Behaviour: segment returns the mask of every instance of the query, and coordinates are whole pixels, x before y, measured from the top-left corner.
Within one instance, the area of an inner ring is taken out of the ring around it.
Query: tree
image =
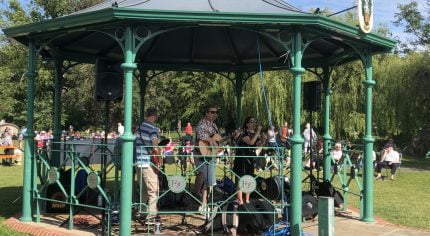
[[[418,9],[418,5],[417,1],[413,1],[407,4],[399,4],[398,6],[399,12],[395,13],[395,19],[394,24],[397,26],[401,26],[405,27],[404,32],[411,34],[416,38],[409,39],[408,42],[403,42],[400,47],[406,52],[417,49],[417,47],[422,46],[428,46],[430,42],[430,19],[425,17],[422,12]],[[426,0],[426,13],[430,15],[430,0]]]
[[[102,0],[59,0],[55,1],[49,0],[33,0],[36,7],[33,12],[37,12],[40,14],[33,14],[39,19],[46,19],[55,18],[66,15],[95,5],[104,1]]]

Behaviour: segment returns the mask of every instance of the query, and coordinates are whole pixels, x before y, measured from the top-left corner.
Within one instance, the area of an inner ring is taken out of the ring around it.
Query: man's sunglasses
[[[208,113],[213,114],[217,114],[217,111],[208,111]]]

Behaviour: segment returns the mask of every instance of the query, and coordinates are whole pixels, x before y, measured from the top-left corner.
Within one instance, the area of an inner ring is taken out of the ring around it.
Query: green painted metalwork
[[[130,8],[111,8],[93,12],[67,16],[50,20],[51,21],[42,22],[11,28],[4,31],[8,37],[12,37],[21,35],[35,31],[47,31],[53,29],[66,29],[78,26],[91,25],[104,22],[109,22],[125,20],[146,21],[156,20],[159,21],[175,23],[179,22],[186,23],[201,23],[224,24],[235,24],[252,23],[265,24],[265,27],[271,27],[276,28],[283,26],[294,24],[308,26],[318,26],[321,28],[331,29],[341,35],[352,37],[358,37],[362,40],[391,48],[397,43],[393,40],[389,40],[375,33],[371,33],[363,36],[357,27],[347,24],[339,22],[331,18],[315,14],[247,14],[220,12],[216,14],[212,12],[196,12],[174,11],[138,10]]]
[[[25,136],[24,166],[23,179],[23,196],[22,217],[19,219],[24,222],[28,222],[32,221],[32,205],[31,207],[32,199],[32,166],[34,151],[34,137],[35,137],[33,125],[34,125],[34,88],[36,75],[35,71],[36,67],[36,46],[33,41],[30,41],[28,47],[29,48],[28,55],[28,70],[27,75],[28,81],[27,86],[27,122],[26,126],[27,130]]]
[[[38,186],[37,177],[37,167],[36,150],[33,150],[32,163],[32,171],[31,175],[32,179],[32,192],[31,190],[33,207],[32,213],[33,215],[33,220],[37,223],[41,222],[40,221],[40,207],[38,203],[37,205],[36,192],[37,194],[37,184]],[[34,203],[35,203],[36,206],[34,210]]]
[[[125,83],[124,96],[124,133],[121,137],[122,144],[121,175],[120,216],[120,236],[130,235],[131,231],[131,224],[132,190],[133,172],[132,167],[133,163],[133,143],[135,139],[131,129],[132,125],[132,86],[133,72],[137,67],[134,62],[135,56],[135,52],[133,30],[129,25],[125,30],[124,49],[124,62],[121,66],[124,71],[124,79]]]
[[[301,78],[305,71],[305,69],[301,66],[302,56],[302,37],[301,32],[295,32],[293,37],[292,52],[293,67],[290,69],[294,77],[293,100],[293,135],[290,140],[292,145],[291,178],[291,231],[293,236],[298,236],[302,234],[302,229],[301,225],[302,217],[302,189],[301,185],[302,163],[302,146],[304,141],[300,134],[301,132],[300,126],[301,108]]]
[[[61,98],[63,82],[63,60],[58,57],[55,61],[55,82],[54,89],[55,87],[54,94],[54,118],[53,141],[53,150],[59,150],[59,144],[61,137],[61,113],[62,107],[61,102]],[[60,166],[60,152],[52,152],[52,165],[58,167]]]
[[[242,102],[242,97],[243,83],[243,73],[238,73],[236,74],[235,87],[236,105],[236,127],[239,128],[241,123]]]
[[[105,211],[107,215],[106,219],[101,219],[102,224],[108,226],[106,231],[110,236],[111,228],[110,221],[114,202],[112,202],[107,190],[103,189],[101,185],[100,176],[102,172],[108,172],[112,169],[105,169],[101,172],[97,172],[91,168],[88,164],[83,162],[82,157],[85,156],[89,158],[93,157],[98,153],[103,156],[106,151],[111,156],[112,160],[113,168],[118,169],[117,155],[108,151],[107,145],[103,144],[98,144],[78,143],[75,141],[69,142],[61,142],[55,145],[61,147],[60,150],[51,150],[51,157],[53,152],[60,152],[64,154],[64,158],[63,162],[59,168],[52,166],[46,146],[35,151],[35,168],[36,174],[33,176],[40,176],[40,178],[34,180],[40,183],[34,190],[35,205],[37,214],[36,221],[40,220],[40,211],[41,203],[52,202],[50,203],[65,204],[69,208],[69,218],[63,224],[67,223],[69,229],[73,229],[73,217],[81,208],[101,211]],[[87,175],[91,173],[96,173],[99,180],[96,184],[96,190],[102,197],[104,205],[100,206],[95,206],[78,200],[89,190],[89,185],[75,193],[75,176],[79,170],[84,170]],[[65,198],[65,200],[58,200],[47,197],[45,194],[50,184],[56,184]],[[71,174],[70,182],[61,182],[59,170],[61,169],[66,170],[68,161],[71,167],[65,173]],[[87,152],[77,151],[77,146],[86,147]],[[114,183],[115,192],[120,187],[117,178]]]
[[[359,196],[361,202],[363,196],[362,192],[363,186],[358,175],[358,170],[360,163],[352,163],[349,153],[345,146],[343,146],[342,153],[342,157],[339,163],[331,157],[330,159],[331,163],[337,163],[337,172],[332,173],[330,181],[333,185],[337,185],[333,182],[336,176],[340,184],[340,190],[342,190],[342,194],[344,201],[342,210],[347,212],[348,206],[348,201],[349,195]],[[350,187],[353,182],[356,186],[359,192],[354,192],[350,191]],[[354,171],[355,174],[352,174],[351,171]]]
[[[73,229],[73,223],[74,209],[74,205],[72,205],[76,202],[75,193],[75,178],[71,177],[70,180],[71,181],[70,186],[70,194],[67,200],[68,203],[69,201],[69,216],[68,225],[68,229],[71,230]],[[72,158],[71,165],[71,173],[75,173],[76,165],[74,158]]]
[[[376,83],[372,77],[372,57],[371,53],[367,53],[364,60],[366,75],[366,80],[364,81],[366,97],[365,124],[365,135],[363,139],[364,145],[364,171],[363,175],[364,179],[363,200],[363,213],[361,216],[361,220],[368,222],[374,222],[373,209],[373,163],[372,158],[373,144],[375,140],[372,135],[372,88]]]
[[[330,68],[326,66],[323,69],[323,86],[324,94],[323,113],[324,111],[323,122],[324,131],[323,138],[323,161],[324,159],[323,168],[323,181],[330,181],[331,159],[331,154],[330,150],[331,142],[332,138],[330,134],[330,97],[332,93],[330,85]]]

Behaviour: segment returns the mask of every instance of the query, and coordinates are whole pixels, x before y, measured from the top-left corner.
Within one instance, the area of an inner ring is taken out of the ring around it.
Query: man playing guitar
[[[199,211],[204,211],[205,207],[206,209],[208,195],[212,187],[216,185],[215,172],[215,168],[213,164],[212,158],[208,157],[207,153],[203,154],[199,148],[195,148],[197,172],[198,172],[196,179],[196,194],[202,194],[202,204],[199,209]],[[217,116],[217,110],[218,110],[216,106],[208,106],[205,110],[202,118],[199,122],[196,128],[196,143],[202,141],[206,142],[208,146],[214,147],[218,146],[217,140],[213,138],[215,134],[218,134],[218,129],[214,121],[216,120]]]
[[[159,129],[155,126],[155,122],[157,119],[157,112],[156,108],[151,107],[146,110],[145,119],[136,131],[136,155],[135,166],[139,181],[141,183],[140,190],[140,203],[144,204],[148,203],[148,211],[147,220],[150,221],[155,219],[157,214],[157,200],[159,192],[158,169],[161,163],[161,159],[159,147]]]

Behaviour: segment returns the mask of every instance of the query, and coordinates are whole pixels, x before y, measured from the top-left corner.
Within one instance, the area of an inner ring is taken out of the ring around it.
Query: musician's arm
[[[243,141],[247,144],[250,145],[254,145],[259,137],[260,135],[261,130],[261,126],[258,126],[255,134],[253,138],[252,139],[248,136],[243,137]]]
[[[153,138],[152,140],[151,138],[153,148],[155,152],[160,153],[161,151],[159,147],[158,148],[159,140],[158,138]]]
[[[211,147],[212,146],[218,146],[217,140],[216,142],[212,137],[208,137],[208,138],[202,140],[209,143]]]
[[[153,138],[151,139],[153,148],[153,154],[157,155],[159,157],[158,159],[158,163],[155,165],[160,166],[161,166],[163,162],[163,159],[161,157],[161,150],[158,145],[159,143],[159,139],[157,138]]]

